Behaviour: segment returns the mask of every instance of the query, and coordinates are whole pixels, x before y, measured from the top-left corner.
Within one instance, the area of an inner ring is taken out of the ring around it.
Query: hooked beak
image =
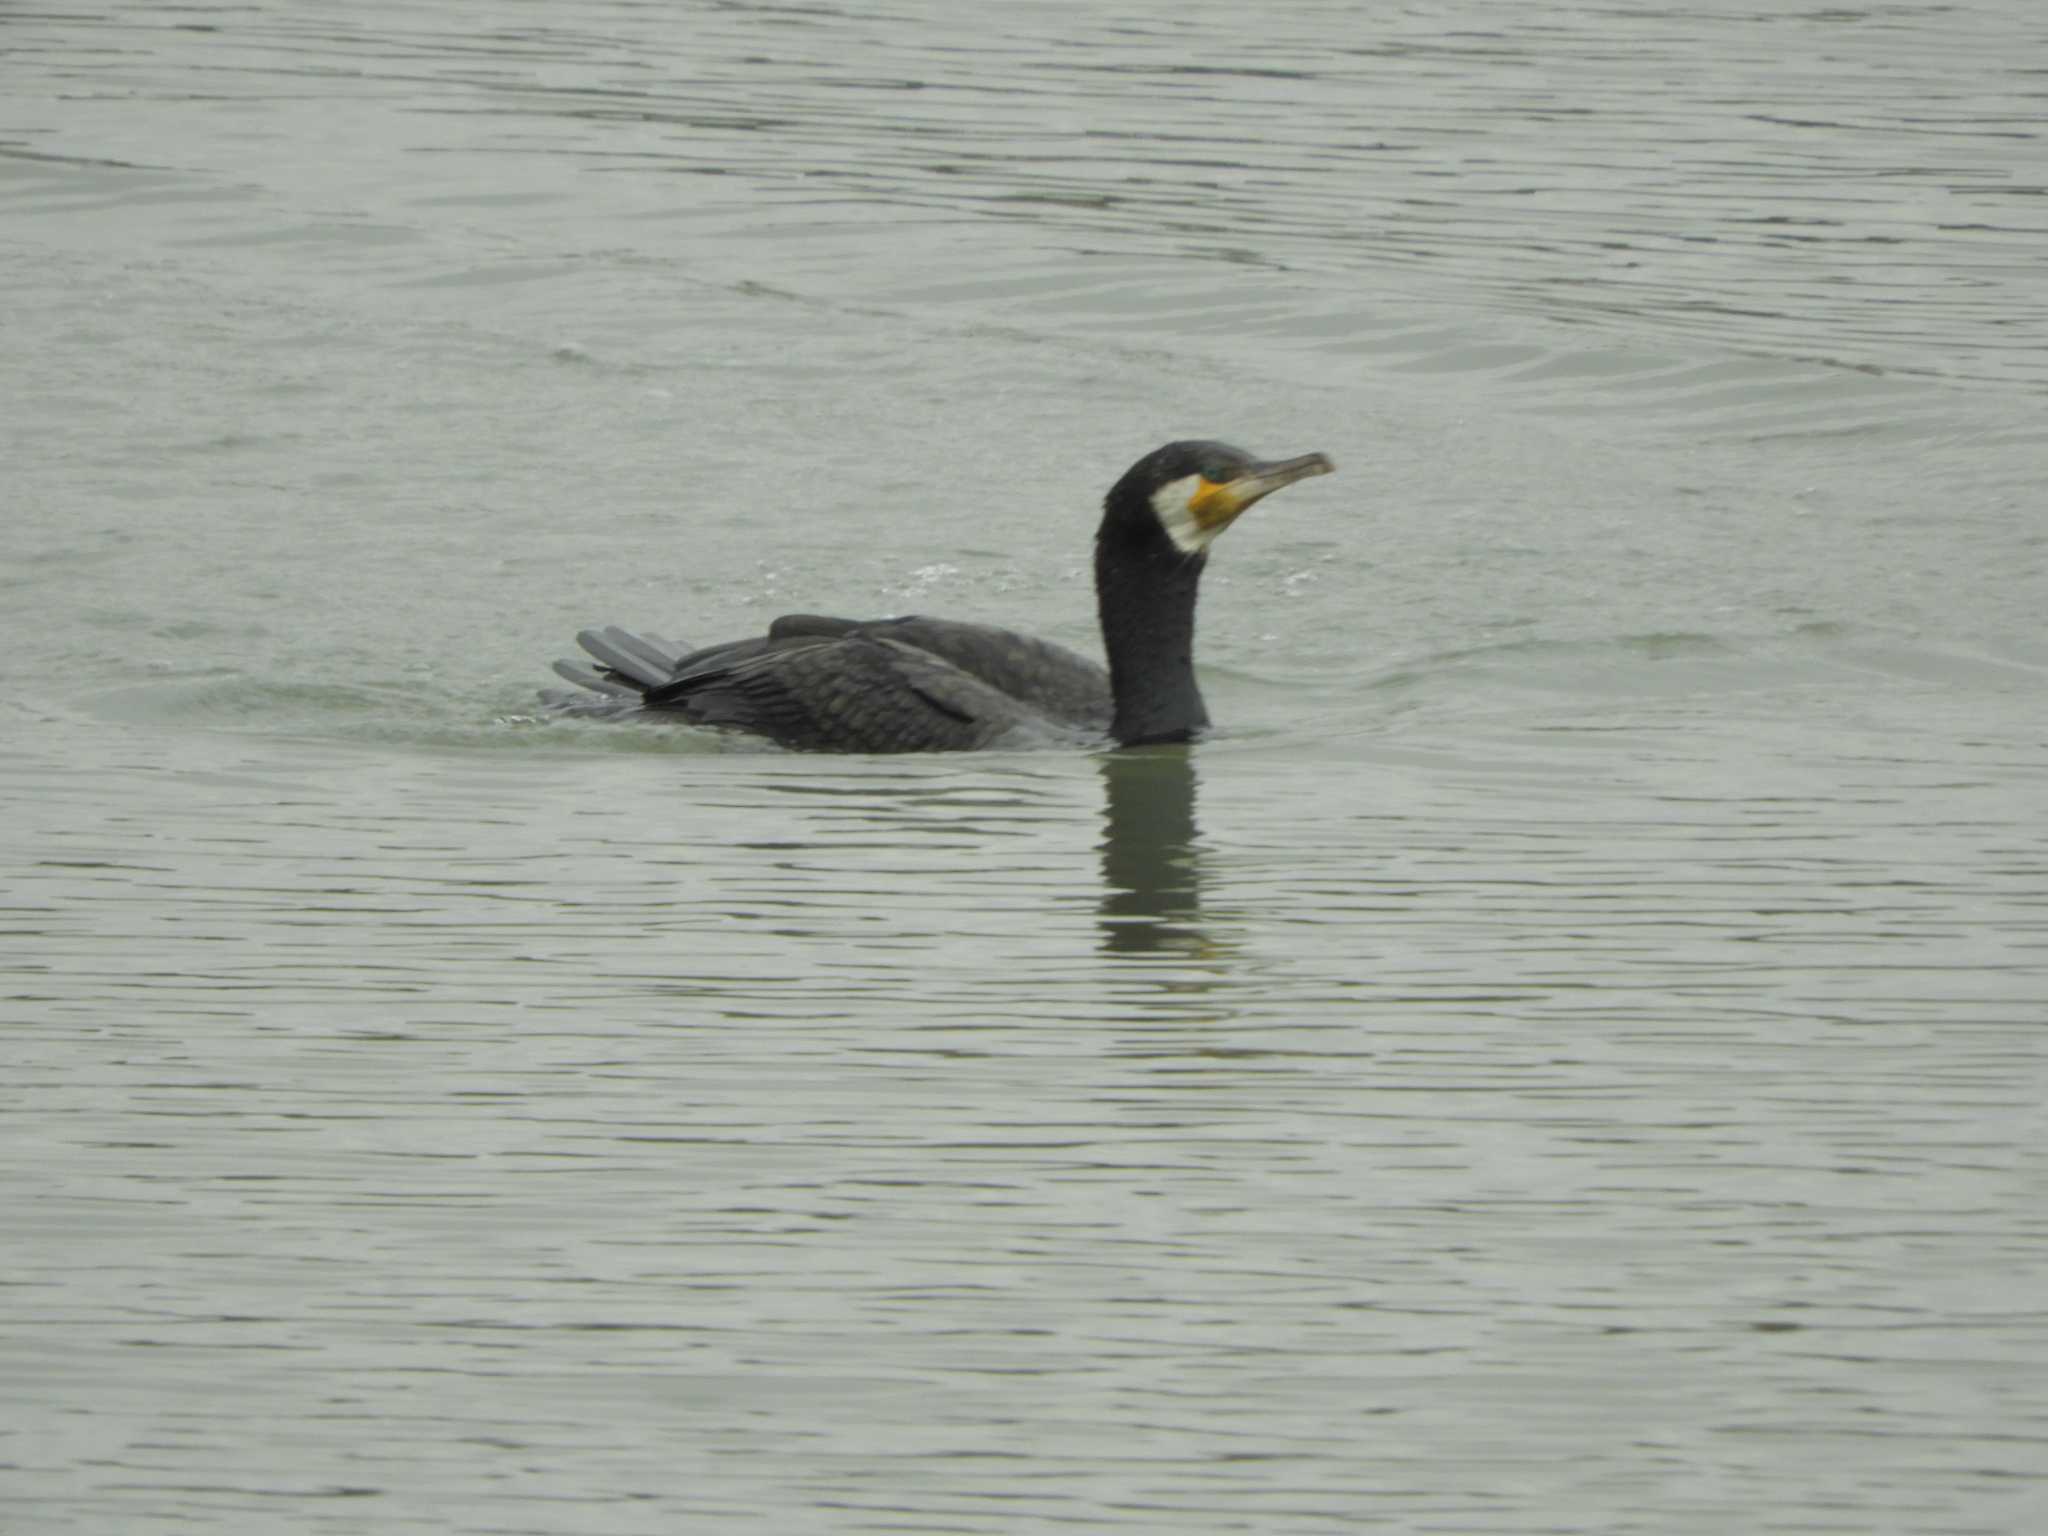
[[[1225,482],[1204,481],[1189,502],[1189,510],[1202,533],[1213,536],[1263,497],[1303,479],[1334,472],[1334,463],[1323,453],[1312,453],[1285,460],[1253,464],[1243,473]]]

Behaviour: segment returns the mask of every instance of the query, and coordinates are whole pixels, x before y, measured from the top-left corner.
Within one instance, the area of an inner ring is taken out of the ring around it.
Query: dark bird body
[[[1268,464],[1215,442],[1178,442],[1157,450],[1134,465],[1108,493],[1096,539],[1095,587],[1109,668],[1052,643],[991,626],[925,617],[858,620],[799,614],[776,619],[765,634],[690,651],[616,628],[583,631],[577,641],[598,665],[558,661],[555,671],[585,692],[544,695],[551,706],[574,713],[658,714],[759,735],[795,749],[881,753],[1185,740],[1209,724],[1191,664],[1195,608],[1208,543],[1244,509],[1279,487],[1332,468],[1321,454]]]

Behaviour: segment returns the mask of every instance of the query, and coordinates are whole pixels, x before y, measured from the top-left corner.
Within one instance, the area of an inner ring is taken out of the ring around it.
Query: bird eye
[[[1236,477],[1235,467],[1226,461],[1216,460],[1206,465],[1200,472],[1203,478],[1209,482],[1219,484],[1226,483]]]

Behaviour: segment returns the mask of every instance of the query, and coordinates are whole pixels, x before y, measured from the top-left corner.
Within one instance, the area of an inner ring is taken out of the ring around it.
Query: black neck
[[[1208,716],[1196,682],[1192,658],[1196,598],[1206,556],[1183,554],[1160,538],[1135,547],[1109,539],[1098,540],[1096,559],[1098,603],[1114,703],[1112,734],[1120,745],[1184,740],[1208,725]]]

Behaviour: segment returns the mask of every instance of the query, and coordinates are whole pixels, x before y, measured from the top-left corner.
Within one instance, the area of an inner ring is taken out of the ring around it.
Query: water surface
[[[0,1508],[36,1532],[1261,1531],[2019,1532],[2048,1499],[2048,1073],[2048,573],[2044,573],[2042,16],[2017,0],[1859,8],[1414,6],[1126,9],[464,3],[315,13],[269,2],[232,8],[95,4],[0,16],[0,436],[9,511],[0,582],[0,1004],[5,1030]],[[790,609],[977,616],[1093,647],[1087,546],[1100,491],[1143,449],[1194,432],[1341,468],[1259,508],[1215,551],[1199,650],[1217,735],[1191,749],[908,760],[798,757],[674,731],[543,720],[533,693],[578,626],[615,621],[708,641]]]

